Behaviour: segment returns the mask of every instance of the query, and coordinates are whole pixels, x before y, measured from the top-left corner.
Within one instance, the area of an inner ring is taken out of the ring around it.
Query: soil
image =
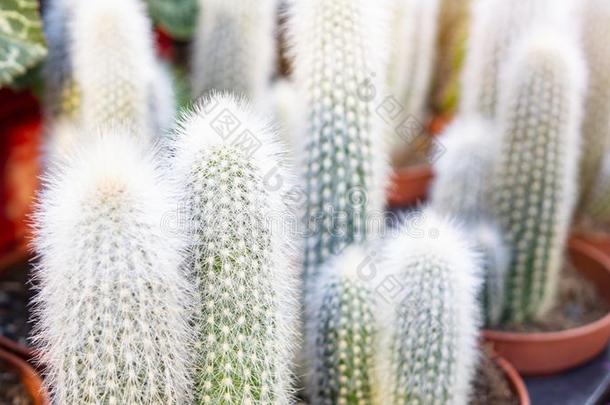
[[[519,399],[512,390],[504,373],[492,360],[488,349],[484,348],[481,352],[480,362],[473,383],[470,405],[519,405]]]
[[[31,405],[33,402],[26,389],[22,383],[18,375],[9,367],[5,363],[0,360],[0,404],[5,405]]]
[[[28,317],[28,304],[31,293],[28,289],[26,282],[27,278],[27,265],[10,271],[0,277],[0,335],[27,346],[27,340],[30,330],[30,325],[27,321]]]
[[[610,304],[599,293],[596,287],[576,270],[568,261],[560,275],[559,288],[559,295],[556,300],[557,304],[546,314],[540,319],[517,324],[508,324],[501,326],[500,330],[519,332],[547,332],[560,331],[585,325],[593,322],[601,318],[610,312]]]

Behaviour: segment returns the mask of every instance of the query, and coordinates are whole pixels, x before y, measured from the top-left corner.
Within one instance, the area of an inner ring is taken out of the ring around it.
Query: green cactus
[[[369,283],[358,274],[358,269],[367,263],[367,257],[363,248],[356,246],[347,248],[340,256],[330,261],[321,271],[315,294],[312,295],[309,307],[312,312],[309,318],[308,332],[308,358],[311,362],[309,390],[311,403],[320,404],[374,404],[377,386],[375,379],[375,370],[374,357],[378,332],[374,317],[375,306],[374,295]]]
[[[492,179],[492,209],[503,232],[511,253],[511,262],[509,266],[504,321],[519,322],[542,315],[552,304],[557,288],[557,280],[574,203],[579,147],[578,127],[581,119],[585,70],[577,45],[571,41],[569,26],[532,33],[524,38],[510,59],[506,78],[503,84],[499,121],[502,139],[500,158]]]
[[[291,235],[280,234],[273,220],[287,218],[288,213],[280,190],[267,186],[264,179],[272,170],[281,173],[282,181],[289,181],[290,177],[280,159],[283,153],[266,121],[257,117],[247,105],[228,96],[213,95],[183,119],[171,149],[175,151],[173,164],[184,193],[180,203],[187,209],[188,223],[194,239],[188,267],[197,281],[202,306],[197,322],[200,338],[197,347],[197,366],[195,372],[196,403],[251,404],[289,403],[292,392],[290,366],[296,304],[293,267],[286,248]],[[261,142],[258,147],[251,150],[242,148],[244,135]],[[239,123],[232,138],[225,130],[228,122]]]

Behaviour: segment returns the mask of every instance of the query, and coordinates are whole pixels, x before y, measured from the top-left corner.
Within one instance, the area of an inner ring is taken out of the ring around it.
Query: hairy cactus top
[[[254,114],[248,105],[229,96],[212,94],[182,121],[174,142],[174,167],[182,187],[181,205],[185,208],[193,243],[188,268],[196,279],[202,304],[197,322],[200,335],[197,354],[196,381],[196,403],[255,404],[287,404],[292,398],[290,363],[294,338],[297,297],[295,287],[294,263],[290,259],[287,243],[293,239],[288,225],[289,215],[280,183],[288,187],[290,176],[283,163],[282,152],[268,123]],[[272,183],[266,180],[270,175],[276,176]],[[248,148],[249,142],[255,142],[255,149]]]
[[[193,337],[188,326],[192,289],[179,268],[183,243],[180,237],[163,228],[163,217],[175,209],[176,195],[162,178],[153,156],[128,134],[111,131],[91,138],[51,170],[41,197],[36,218],[37,229],[36,248],[41,260],[34,273],[41,288],[36,298],[35,314],[38,320],[34,342],[42,354],[47,373],[46,382],[56,404],[151,404],[155,403],[184,404],[190,400],[190,347]]]

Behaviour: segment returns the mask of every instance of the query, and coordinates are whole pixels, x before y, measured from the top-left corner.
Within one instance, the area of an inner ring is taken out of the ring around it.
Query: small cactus
[[[479,265],[475,251],[464,242],[468,237],[446,221],[427,210],[414,222],[418,227],[404,226],[398,235],[387,244],[383,267],[387,272],[386,277],[392,277],[399,282],[400,294],[389,301],[383,320],[379,366],[383,397],[381,404],[467,404],[471,381],[477,362],[477,344],[479,321],[479,310],[477,299],[479,284]]]
[[[585,207],[584,212],[585,219],[593,223],[594,226],[605,226],[610,225],[610,154],[606,154],[603,160],[603,164]]]
[[[587,200],[595,198],[591,195],[597,191],[593,189],[599,170],[601,169],[603,155],[608,147],[610,135],[610,49],[605,43],[610,34],[610,26],[607,22],[610,18],[610,3],[602,0],[585,0],[584,4],[583,39],[589,74],[589,80],[585,106],[585,114],[582,129],[583,142],[582,143],[583,151],[580,161],[581,206],[587,204]]]
[[[291,179],[281,160],[282,151],[269,128],[269,123],[256,116],[244,102],[225,95],[212,94],[181,122],[171,149],[175,151],[173,168],[182,186],[181,204],[185,207],[193,238],[193,245],[188,267],[197,282],[201,303],[197,326],[200,333],[195,374],[196,403],[253,404],[287,404],[292,397],[290,363],[292,356],[297,305],[294,267],[287,249],[291,236],[280,233],[275,220],[286,220],[288,213],[281,191],[267,185],[263,179],[274,170],[286,183]],[[244,135],[258,140],[258,148],[251,150],[241,148]],[[222,132],[232,125],[227,123],[238,123],[233,132]]]
[[[315,291],[311,296],[308,308],[312,311],[307,325],[308,335],[308,359],[310,363],[309,382],[310,403],[318,404],[374,404],[378,388],[375,372],[374,356],[376,351],[378,328],[375,322],[375,307],[374,292],[365,277],[359,274],[359,270],[369,262],[364,247],[352,246],[343,251],[339,256],[330,260],[321,270]]]
[[[137,0],[84,0],[76,3],[72,50],[75,77],[81,92],[82,121],[88,131],[109,125],[122,125],[132,130],[137,135],[150,139],[153,128],[149,105],[149,85],[154,75],[155,62],[151,24],[147,17],[144,4]]]
[[[500,157],[492,178],[492,210],[504,233],[505,240],[511,251],[511,262],[509,268],[504,321],[519,322],[542,315],[553,302],[557,287],[557,278],[562,262],[562,257],[574,203],[579,152],[579,127],[582,113],[583,87],[586,81],[584,63],[576,45],[569,35],[562,35],[569,27],[537,31],[525,37],[512,55],[502,89],[499,122],[502,139]]]
[[[275,31],[277,15],[277,0],[199,0],[201,10],[192,50],[193,54],[192,85],[193,97],[198,97],[211,90],[229,90],[247,96],[256,104],[260,102],[271,80],[275,65]]]
[[[384,7],[366,0],[313,0],[292,3],[289,12],[289,27],[295,61],[294,79],[298,86],[299,97],[307,102],[304,114],[306,118],[304,144],[300,152],[304,159],[302,171],[305,194],[305,223],[309,226],[305,250],[305,268],[306,292],[315,278],[319,267],[326,259],[341,252],[348,245],[365,241],[374,230],[371,225],[372,218],[380,219],[385,200],[383,180],[385,152],[380,141],[382,134],[373,93],[384,94],[383,47]]]
[[[493,124],[485,119],[473,116],[469,117],[459,118],[449,126],[439,140],[445,148],[445,152],[435,163],[434,168],[436,175],[431,191],[431,206],[439,213],[458,217],[470,221],[475,221],[485,216],[489,209],[488,204],[491,174],[497,154],[497,142],[496,130]]]
[[[34,274],[40,289],[35,301],[35,313],[38,321],[34,340],[47,370],[46,383],[55,404],[184,404],[190,401],[189,348],[193,337],[189,327],[191,287],[180,269],[182,240],[162,227],[163,216],[174,209],[175,195],[162,177],[152,155],[127,134],[109,131],[91,138],[72,154],[62,156],[47,178],[36,216],[37,231],[36,249],[41,258]]]

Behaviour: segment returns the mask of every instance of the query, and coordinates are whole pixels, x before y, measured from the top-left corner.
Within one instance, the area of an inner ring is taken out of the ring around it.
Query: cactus
[[[552,305],[557,287],[557,279],[574,203],[579,149],[579,127],[582,112],[583,90],[585,75],[583,60],[569,34],[569,27],[562,27],[561,31],[552,28],[535,32],[525,37],[510,59],[507,73],[502,89],[499,122],[502,139],[500,159],[492,177],[492,209],[505,235],[505,239],[511,250],[504,321],[519,322],[540,316]]]
[[[509,252],[503,241],[500,229],[488,221],[476,223],[471,230],[474,240],[475,247],[481,256],[480,264],[482,269],[481,276],[483,280],[483,284],[480,296],[483,312],[484,324],[489,327],[497,325],[501,319],[504,302],[506,279],[509,261]]]
[[[112,130],[90,139],[72,154],[62,156],[47,178],[36,216],[37,231],[36,249],[41,259],[34,273],[40,288],[34,304],[38,321],[34,340],[47,370],[46,383],[52,395],[53,403],[62,404],[184,404],[190,401],[189,348],[193,338],[189,325],[192,288],[180,269],[182,241],[179,236],[162,228],[162,217],[174,209],[175,194],[162,177],[153,155],[127,134]]]
[[[400,282],[401,292],[385,306],[384,323],[381,327],[379,369],[384,404],[467,404],[470,382],[477,363],[477,343],[479,320],[479,309],[477,301],[480,268],[474,250],[464,242],[468,238],[450,223],[428,210],[420,214],[414,223],[417,227],[403,226],[398,235],[386,244],[385,260],[383,264],[387,277],[393,277]]]
[[[176,98],[169,66],[166,66],[160,63],[156,63],[153,71],[154,76],[149,85],[149,90],[150,94],[149,99],[150,116],[153,124],[153,132],[158,135],[162,135],[166,133],[172,128],[176,112]]]
[[[491,174],[497,153],[497,141],[496,130],[493,124],[482,118],[473,116],[459,118],[449,126],[439,140],[445,148],[445,154],[435,162],[436,177],[431,189],[431,206],[439,213],[463,218],[468,221],[475,221],[485,216],[489,210],[488,203]]]
[[[280,127],[280,134],[283,142],[287,147],[293,160],[296,160],[299,140],[302,135],[302,126],[303,126],[301,114],[302,108],[300,104],[301,100],[298,97],[295,84],[291,81],[286,79],[281,79],[274,83],[271,88],[271,107],[274,115]]]
[[[610,154],[605,155],[602,166],[584,210],[585,219],[595,224],[592,225],[602,226],[610,224]]]
[[[270,82],[275,66],[275,33],[277,5],[277,0],[200,0],[200,15],[193,45],[193,57],[192,81],[193,97],[198,97],[210,90],[230,90],[247,96],[256,103],[260,102]]]
[[[364,247],[352,246],[344,250],[339,256],[332,259],[321,269],[315,293],[311,295],[308,307],[312,312],[312,316],[308,317],[308,358],[310,362],[309,384],[310,402],[317,404],[373,404],[377,394],[378,384],[375,378],[375,368],[374,359],[378,330],[374,317],[375,305],[373,292],[368,281],[359,274],[359,270],[369,262]]]
[[[610,34],[610,27],[607,23],[610,18],[610,3],[600,0],[585,0],[584,5],[584,42],[585,54],[588,64],[589,76],[588,93],[586,98],[585,113],[582,129],[583,143],[583,151],[580,162],[580,189],[581,206],[586,205],[588,200],[594,198],[591,194],[596,192],[593,187],[602,163],[603,154],[607,150],[610,134],[610,49],[605,45],[606,39]]]
[[[114,126],[121,124],[133,130],[136,135],[149,138],[153,128],[148,106],[149,84],[154,76],[155,62],[151,25],[145,13],[144,4],[137,0],[91,0],[77,2],[73,32],[74,40],[72,49],[75,77],[81,91],[81,103],[83,124],[88,131],[107,126],[110,122]]]
[[[281,150],[266,122],[255,115],[244,102],[227,96],[214,94],[184,119],[175,135],[173,165],[182,186],[181,204],[186,208],[194,243],[188,267],[196,279],[202,304],[197,324],[200,333],[196,372],[196,403],[254,404],[287,403],[291,397],[291,374],[289,368],[294,337],[296,308],[295,277],[285,241],[292,237],[281,234],[272,220],[289,218],[281,191],[267,185],[263,179],[273,170],[287,183],[290,177],[280,159]],[[247,135],[259,141],[258,148],[252,150],[244,149],[238,140]],[[224,132],[227,122],[238,123],[232,133]]]
[[[573,19],[571,12],[572,0],[481,0],[473,2],[470,41],[470,46],[466,56],[463,74],[461,112],[468,115],[478,113],[487,118],[497,118],[498,98],[500,80],[507,60],[515,43],[537,25],[547,20],[559,22],[568,16]]]
[[[305,101],[306,133],[300,155],[304,157],[303,182],[306,195],[305,222],[309,226],[304,256],[306,288],[314,281],[319,267],[327,258],[339,253],[350,244],[363,242],[375,231],[370,224],[376,214],[380,220],[384,202],[383,168],[385,152],[381,146],[382,128],[374,110],[377,105],[371,91],[384,95],[383,48],[384,6],[365,0],[313,0],[293,3],[289,11],[289,28],[295,62],[294,79],[298,86],[299,97]]]

